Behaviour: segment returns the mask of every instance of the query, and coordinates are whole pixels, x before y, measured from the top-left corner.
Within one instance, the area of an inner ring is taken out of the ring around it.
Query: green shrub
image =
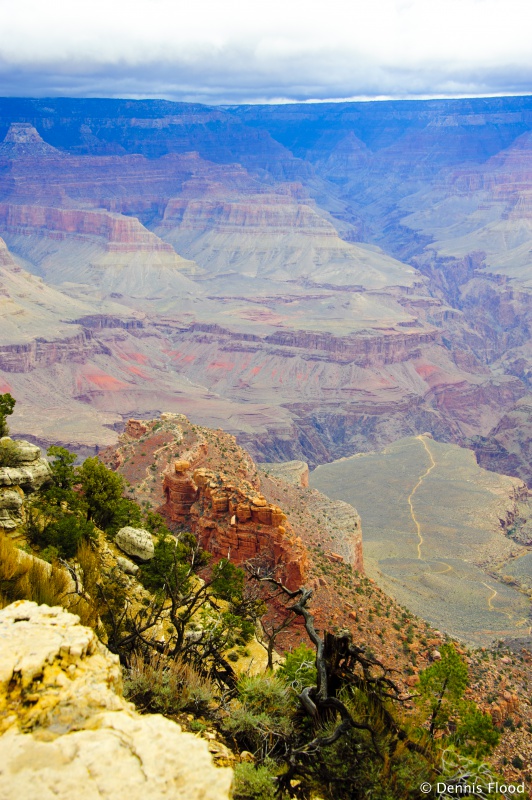
[[[243,763],[236,765],[234,772],[234,781],[233,796],[234,800],[275,800],[276,786],[273,773],[268,766],[264,765],[258,766],[248,763]]]
[[[189,724],[189,728],[192,732],[196,732],[200,733],[206,730],[206,724],[198,720],[192,720]]]
[[[488,754],[499,743],[500,735],[494,726],[490,714],[484,713],[471,702],[460,714],[460,721],[452,740],[458,744],[461,752],[478,757]]]
[[[179,587],[183,594],[190,590],[191,559],[192,553],[196,546],[195,538],[190,534],[182,534],[179,539],[163,533],[155,544],[154,557],[142,565],[139,575],[141,582],[149,591],[156,592],[161,589],[167,584],[174,588]],[[198,554],[198,566],[203,566],[207,559],[202,554]]]
[[[116,523],[117,510],[120,504],[124,487],[124,480],[121,475],[110,470],[95,457],[87,458],[77,472],[77,478],[80,482],[85,502],[87,506],[87,519],[92,521],[100,528],[104,530]]]
[[[316,681],[315,652],[303,643],[290,653],[286,654],[285,662],[277,671],[277,676],[283,680],[296,692],[300,693],[304,687],[315,685]]]
[[[0,443],[0,467],[14,467],[19,464],[18,453],[18,449],[16,443],[10,439]]]
[[[58,511],[58,517],[50,523],[36,517],[28,526],[28,536],[33,543],[43,548],[49,553],[49,548],[54,548],[57,555],[66,558],[74,557],[79,547],[83,541],[88,541],[96,539],[96,531],[93,523],[73,513]]]
[[[69,451],[65,448],[53,445],[47,449],[47,455],[50,460],[50,466],[52,471],[53,481],[56,487],[64,491],[71,490],[76,482],[76,473],[74,465],[77,458],[76,454]]]
[[[55,561],[60,557],[60,553],[57,547],[50,545],[43,549],[40,553],[40,558],[45,561],[49,563],[53,563]]]
[[[419,696],[418,701],[426,707],[429,712],[429,730],[431,738],[434,738],[436,732],[446,728],[451,718],[457,714],[461,700],[468,682],[468,671],[467,666],[453,644],[445,644],[440,647],[441,659],[435,662],[420,673],[419,680]]]
[[[238,697],[231,705],[231,712],[222,723],[227,733],[233,736],[240,747],[257,753],[262,759],[284,749],[285,744],[293,732],[293,722],[292,717],[295,710],[291,694],[284,681],[276,676],[269,674],[268,675],[246,676],[240,679],[238,686]]]
[[[10,393],[0,394],[0,437],[7,436],[9,431],[6,420],[6,417],[12,414],[16,402]]]

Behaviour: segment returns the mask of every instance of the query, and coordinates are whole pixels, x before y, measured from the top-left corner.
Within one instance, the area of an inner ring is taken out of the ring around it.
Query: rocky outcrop
[[[0,635],[3,645],[0,655],[0,745],[2,756],[0,767],[0,795],[7,800],[34,797],[36,786],[42,799],[71,800],[81,792],[89,800],[222,800],[228,798],[232,775],[231,770],[214,768],[206,743],[182,731],[178,725],[159,715],[140,716],[121,696],[121,671],[118,659],[101,644],[92,630],[80,625],[77,617],[59,608],[52,608],[21,600],[0,612]]]
[[[124,552],[143,561],[147,561],[153,558],[154,554],[154,545],[152,536],[148,530],[125,526],[118,531],[115,540],[116,545]]]
[[[485,705],[483,710],[491,715],[494,724],[498,726],[502,726],[507,718],[519,713],[521,703],[518,695],[504,690],[497,698],[494,703]]]
[[[0,529],[7,531],[14,530],[24,522],[24,496],[37,490],[51,478],[51,470],[48,461],[41,457],[40,448],[23,440],[14,441],[8,437],[2,437],[0,441],[0,463],[8,462],[9,466],[0,466]]]
[[[9,466],[0,466],[0,486],[11,486],[18,485],[23,487],[29,492],[35,491],[51,478],[51,471],[48,462],[42,458],[40,448],[24,440],[13,440],[8,436],[0,438],[0,458],[4,461],[9,460]]]
[[[139,566],[128,559],[118,556],[116,559],[117,564],[122,571],[126,574],[132,575],[136,575],[139,570]]]
[[[268,567],[272,567],[290,588],[298,587],[304,582],[308,567],[308,558],[301,540],[296,537],[283,512],[279,507],[266,501],[249,482],[239,480],[235,475],[229,477],[202,467],[195,469],[189,460],[179,460],[170,465],[165,472],[163,487],[167,501],[162,509],[166,517],[174,524],[189,526],[198,538],[200,545],[218,558],[228,558],[238,564],[255,558]]]
[[[140,420],[133,419],[129,419],[126,425],[125,431],[126,435],[134,439],[139,439],[148,431],[147,425]]]
[[[349,503],[338,500],[331,500],[321,493],[314,490],[312,494],[316,495],[310,503],[311,507],[315,509],[322,520],[322,524],[331,541],[331,546],[335,548],[325,552],[332,561],[338,561],[347,563],[360,573],[364,572],[363,557],[363,547],[361,519],[356,509]]]
[[[2,487],[0,490],[0,529],[6,531],[10,531],[15,529],[24,522],[24,518],[23,506],[24,500],[24,494],[19,487],[9,488]]]

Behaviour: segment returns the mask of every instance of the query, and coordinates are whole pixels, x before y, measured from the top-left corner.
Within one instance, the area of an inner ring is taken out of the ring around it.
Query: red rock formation
[[[278,576],[292,589],[304,583],[308,567],[308,558],[301,540],[295,536],[282,511],[278,506],[268,503],[262,495],[255,493],[251,484],[237,479],[229,479],[204,468],[197,468],[188,460],[182,459],[173,463],[166,471],[163,485],[166,498],[162,511],[171,522],[189,526],[197,536],[201,546],[218,558],[228,558],[235,563],[241,563],[250,559],[257,559],[274,568]],[[197,451],[196,462],[201,461],[201,451]]]
[[[519,697],[515,694],[505,691],[499,696],[494,704],[485,706],[484,711],[487,711],[491,716],[494,724],[498,726],[502,726],[505,720],[510,716],[514,716],[519,715],[520,704]]]
[[[146,433],[148,429],[146,425],[140,420],[131,419],[126,423],[125,433],[134,439],[139,439]]]

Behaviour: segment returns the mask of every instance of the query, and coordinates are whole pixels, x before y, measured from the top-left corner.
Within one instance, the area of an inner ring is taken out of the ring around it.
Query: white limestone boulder
[[[18,800],[37,797],[41,800],[72,800],[81,796],[86,800],[229,800],[232,769],[215,767],[206,742],[182,731],[179,725],[159,715],[140,715],[121,696],[121,672],[118,659],[101,644],[92,630],[79,624],[79,618],[60,608],[51,608],[20,600],[0,612],[0,797],[4,800]]]
[[[138,558],[143,561],[147,561],[153,558],[154,554],[154,545],[153,538],[149,531],[144,529],[127,526],[119,530],[115,538],[116,545],[124,552],[128,555]]]

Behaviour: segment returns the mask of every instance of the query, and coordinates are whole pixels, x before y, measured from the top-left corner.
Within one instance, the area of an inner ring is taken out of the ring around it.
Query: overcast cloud
[[[294,100],[389,97],[461,96],[492,94],[527,94],[532,92],[532,6],[525,0],[333,0],[246,0],[71,0],[63,5],[35,0],[0,0],[0,95],[20,96],[155,97],[212,103],[228,103]]]

